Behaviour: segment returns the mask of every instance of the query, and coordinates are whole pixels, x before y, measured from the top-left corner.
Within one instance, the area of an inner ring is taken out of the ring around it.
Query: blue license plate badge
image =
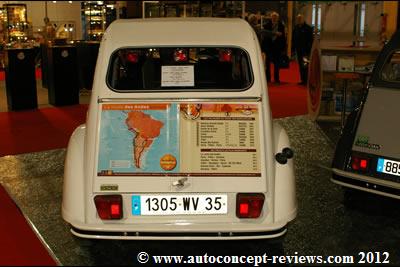
[[[139,195],[133,195],[132,198],[132,215],[138,216],[141,215],[141,199]]]

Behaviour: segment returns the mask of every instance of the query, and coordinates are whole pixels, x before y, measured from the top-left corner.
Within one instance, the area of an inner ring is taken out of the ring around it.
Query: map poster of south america
[[[150,103],[148,104],[103,104],[102,107],[100,129],[98,169],[98,176],[137,175],[153,175],[179,172],[179,117],[178,105],[174,104],[162,104]]]

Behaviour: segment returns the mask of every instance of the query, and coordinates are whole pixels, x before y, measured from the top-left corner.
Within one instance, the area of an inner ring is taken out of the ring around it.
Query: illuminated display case
[[[52,23],[55,29],[55,37],[58,38],[62,39],[66,39],[69,41],[73,41],[71,40],[75,39],[75,22],[73,21],[53,21]]]
[[[87,1],[82,3],[82,14],[84,31],[86,40],[95,41],[100,41],[103,35],[106,28],[112,21],[116,19],[116,14],[115,1]]]
[[[242,17],[244,5],[243,6],[243,1],[143,1],[143,9],[145,18],[157,17]]]
[[[22,42],[27,41],[28,37],[27,35],[29,26],[27,22],[27,9],[25,4],[4,4],[3,7],[5,9],[6,21],[6,42]]]
[[[0,44],[2,45],[6,38],[6,28],[7,30],[6,24],[7,20],[6,9],[4,8],[0,8]]]
[[[88,1],[83,3],[83,12],[85,36],[85,40],[101,40],[105,30],[105,9],[102,2],[98,3],[97,1]]]
[[[4,8],[0,8],[0,69],[4,69],[4,50],[7,34],[6,20],[7,18],[6,13],[6,9]]]

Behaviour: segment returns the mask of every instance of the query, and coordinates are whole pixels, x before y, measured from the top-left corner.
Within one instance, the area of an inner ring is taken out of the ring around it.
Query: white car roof
[[[126,19],[114,21],[108,28],[103,39],[106,43],[111,42],[114,49],[119,47],[130,46],[178,45],[226,45],[239,46],[245,48],[254,45],[254,35],[251,27],[245,20],[238,18],[156,18],[154,19]]]

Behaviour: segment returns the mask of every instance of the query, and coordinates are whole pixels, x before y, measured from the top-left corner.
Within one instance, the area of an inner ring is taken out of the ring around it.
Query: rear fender
[[[297,212],[297,208],[296,191],[294,169],[293,162],[293,158],[288,160],[286,164],[278,163],[275,159],[275,197],[274,208],[275,212],[274,214],[275,222],[284,221],[288,222],[295,218]],[[286,132],[279,123],[275,122],[273,126],[275,151],[274,156],[278,153],[281,152],[283,148],[290,148],[290,144],[288,136]]]
[[[70,223],[77,222],[84,222],[84,211],[85,213],[84,204],[84,190],[85,186],[84,179],[84,168],[83,170],[84,162],[84,142],[86,129],[86,125],[81,125],[74,131],[69,141],[65,162],[63,187],[62,210],[62,216],[64,220]]]
[[[371,86],[368,86],[362,97],[362,99],[358,107],[356,108],[347,116],[345,124],[340,137],[336,145],[332,163],[332,168],[336,168],[338,169],[345,170],[348,159],[351,153],[353,144],[362,113],[366,100],[368,96],[368,92]]]

